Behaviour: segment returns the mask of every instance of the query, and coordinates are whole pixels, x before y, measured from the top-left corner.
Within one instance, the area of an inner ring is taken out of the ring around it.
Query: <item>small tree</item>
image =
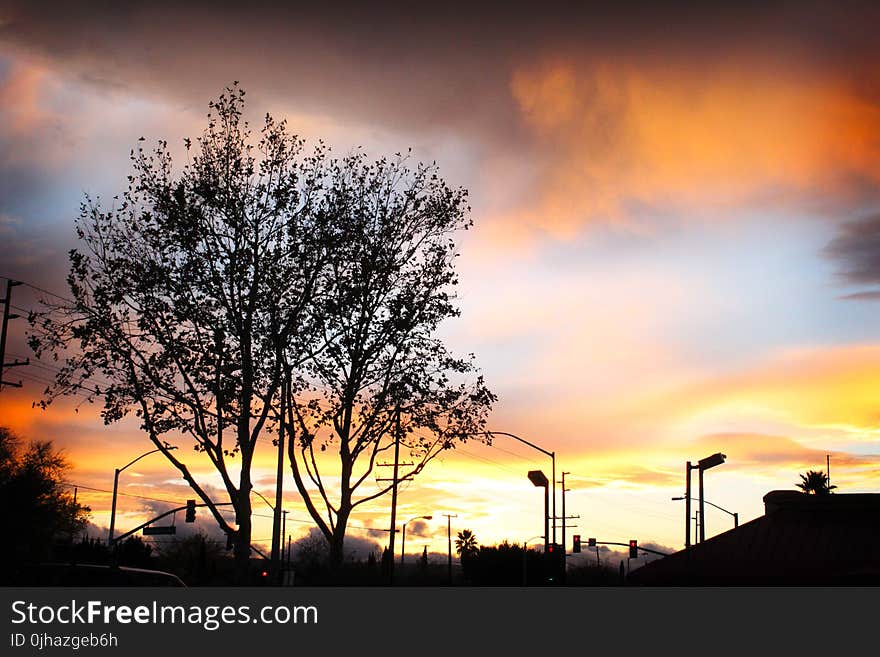
[[[800,474],[801,482],[796,485],[806,494],[824,495],[829,493],[837,487],[830,484],[826,472],[810,470],[805,474]]]
[[[31,345],[38,356],[47,351],[64,360],[61,373],[46,393],[43,406],[59,395],[84,391],[102,400],[104,423],[115,422],[134,411],[146,436],[168,459],[207,506],[220,527],[233,538],[239,577],[246,578],[251,546],[251,466],[260,441],[276,415],[283,363],[297,365],[316,282],[328,255],[324,214],[311,211],[324,176],[322,149],[301,160],[302,141],[287,132],[286,125],[267,115],[255,150],[248,125],[242,118],[244,92],[234,85],[210,105],[207,128],[194,146],[185,139],[189,160],[177,176],[172,170],[172,155],[163,140],[151,155],[139,147],[131,153],[133,168],[127,191],[107,211],[87,197],[75,225],[82,248],[70,252],[70,300],[46,299],[46,310],[30,317],[38,329],[31,334]],[[190,460],[171,450],[168,441],[182,435],[189,439],[219,475],[227,500],[234,508],[237,528],[221,514],[208,488],[196,477]]]
[[[475,554],[478,550],[479,546],[476,537],[472,531],[468,529],[464,529],[458,533],[455,543],[457,554],[464,560]]]
[[[74,501],[73,496],[63,488],[63,476],[69,466],[62,453],[55,449],[51,442],[33,442],[24,448],[20,439],[7,428],[0,426],[0,506],[3,510],[5,523],[11,528],[0,542],[0,560],[6,565],[45,560],[51,556],[55,542],[61,540],[72,542],[74,536],[85,528],[91,509]]]

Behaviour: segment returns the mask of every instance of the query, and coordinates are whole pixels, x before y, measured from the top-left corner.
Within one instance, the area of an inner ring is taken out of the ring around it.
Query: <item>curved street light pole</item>
[[[421,516],[414,517],[407,521],[403,525],[402,531],[401,550],[401,559],[400,561],[402,567],[404,563],[405,550],[405,546],[406,526],[414,520],[422,519],[427,520],[431,520],[433,515],[425,515]]]
[[[704,511],[703,474],[705,470],[715,467],[724,463],[727,456],[719,452],[699,460],[695,466],[689,460],[686,464],[686,488],[685,495],[686,507],[685,511],[686,519],[685,548],[690,548],[690,511],[691,491],[691,470],[698,469],[698,503],[700,523],[698,542],[703,542],[705,539],[704,518]]]
[[[484,431],[466,435],[484,435],[488,436],[503,435],[514,439],[550,457],[551,459],[551,469],[552,509],[551,511],[553,519],[552,528],[552,542],[556,544],[556,479],[555,452],[548,451],[535,444],[509,432],[499,431]],[[547,536],[545,542],[550,540],[550,536]]]
[[[114,474],[114,482],[111,506],[111,514],[108,541],[108,546],[112,546],[114,542],[115,521],[118,489],[118,482],[120,473],[141,459],[156,452],[163,451],[160,447],[142,454],[120,468],[116,468]],[[164,449],[171,451],[178,448],[175,446],[169,446]]]

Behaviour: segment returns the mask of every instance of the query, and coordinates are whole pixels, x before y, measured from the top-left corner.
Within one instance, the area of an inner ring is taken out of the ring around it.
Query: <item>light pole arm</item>
[[[160,448],[156,448],[141,455],[134,459],[124,466],[117,469],[117,472],[121,472],[123,471],[141,459],[153,453],[157,452],[162,451]],[[170,446],[165,449],[170,450],[177,449],[177,446]]]
[[[703,500],[704,503],[713,507],[730,515],[736,519],[738,519],[738,513],[729,511],[707,500]],[[677,497],[672,500],[684,500],[684,497]],[[693,498],[689,498],[693,501],[698,501],[700,500]]]
[[[117,539],[114,538],[115,522],[119,477],[120,473],[144,457],[163,450],[158,447],[142,454],[128,463],[124,466],[120,468],[116,468],[114,472],[114,482],[112,496],[110,524],[108,538],[108,546],[114,546]],[[177,449],[177,446],[167,446],[167,442],[165,449],[169,451]]]
[[[546,450],[514,434],[501,431],[488,431],[479,433],[490,436],[495,435],[503,435],[512,438],[537,450],[554,459],[555,459],[555,453]]]

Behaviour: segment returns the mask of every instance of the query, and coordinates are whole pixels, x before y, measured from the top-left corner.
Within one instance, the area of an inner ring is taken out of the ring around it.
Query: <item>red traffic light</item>
[[[580,535],[573,535],[573,553],[581,553],[581,539]]]
[[[631,539],[629,542],[629,558],[638,558],[638,553],[637,540]]]

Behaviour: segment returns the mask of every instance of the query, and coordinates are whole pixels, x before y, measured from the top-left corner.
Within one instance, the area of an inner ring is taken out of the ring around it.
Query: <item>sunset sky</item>
[[[312,144],[322,138],[340,155],[360,145],[377,157],[413,148],[414,159],[436,162],[448,182],[469,189],[474,227],[460,240],[460,316],[442,330],[456,353],[473,353],[498,401],[489,424],[557,453],[557,475],[565,470],[570,533],[681,549],[684,541],[683,502],[685,464],[721,450],[728,462],[706,474],[706,499],[749,520],[763,514],[762,495],[793,486],[807,469],[825,469],[827,454],[837,492],[880,492],[880,51],[877,3],[794,3],[727,11],[676,2],[676,12],[640,3],[517,6],[440,3],[422,9],[373,3],[280,8],[267,3],[49,3],[0,0],[0,275],[64,295],[68,250],[76,244],[72,222],[85,193],[108,199],[125,188],[129,153],[139,137],[167,140],[176,149],[203,130],[208,102],[236,79],[247,90],[248,116],[256,126],[269,111]],[[490,447],[470,443],[442,457],[401,491],[399,519],[433,514],[433,521],[407,527],[407,552],[446,551],[446,513],[453,514],[453,532],[469,527],[482,543],[531,540],[542,532],[542,497],[525,476],[532,468],[551,473],[548,457],[501,436]],[[99,527],[108,524],[109,494],[114,469],[151,447],[133,422],[103,427],[96,408],[74,397],[42,411],[31,409],[54,365],[37,363],[3,374],[25,386],[0,392],[0,421],[28,439],[53,439],[74,464],[70,474]],[[170,465],[153,455],[123,474],[120,489],[130,495],[182,501],[191,495]],[[389,498],[354,517],[352,535],[388,525]],[[130,526],[163,504],[125,496],[116,527]],[[289,480],[285,499],[294,538],[311,526]],[[273,448],[268,441],[258,463],[259,490],[269,498],[274,486]],[[11,322],[7,359],[27,357],[24,320]],[[732,527],[731,517],[707,507],[707,535]],[[37,302],[33,286],[15,287],[13,304],[27,310]],[[269,542],[269,508],[260,506],[255,539]]]

